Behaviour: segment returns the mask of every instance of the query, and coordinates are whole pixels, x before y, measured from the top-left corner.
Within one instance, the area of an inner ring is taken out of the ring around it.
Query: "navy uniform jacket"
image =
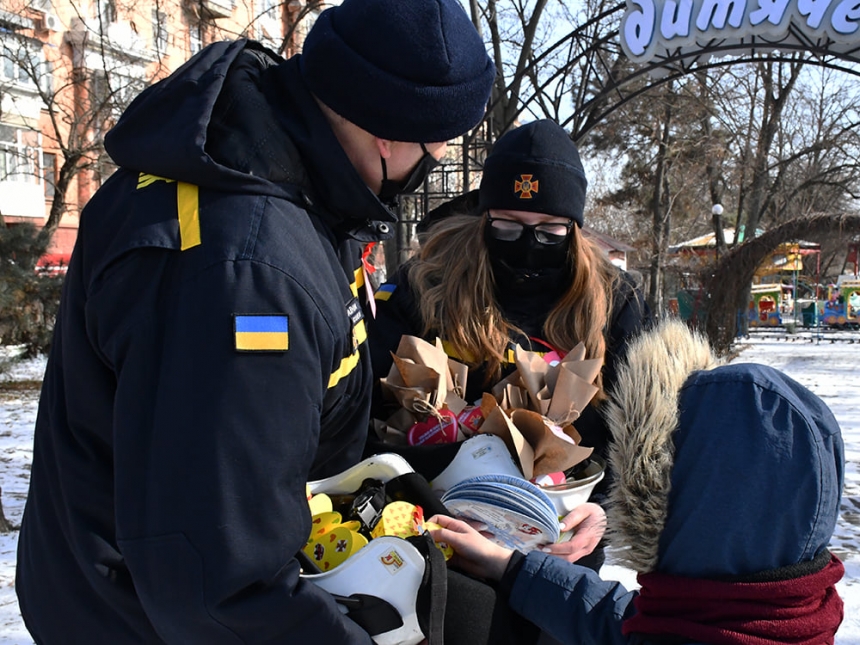
[[[37,418],[31,484],[20,536],[16,591],[27,627],[39,643],[371,643],[369,636],[340,612],[332,597],[300,579],[295,557],[311,531],[305,482],[339,472],[359,461],[366,436],[372,378],[361,306],[360,248],[384,233],[392,216],[359,178],[300,78],[297,60],[284,61],[253,43],[238,41],[210,45],[169,78],[143,91],[108,136],[105,146],[120,168],[85,207],[65,286]]]

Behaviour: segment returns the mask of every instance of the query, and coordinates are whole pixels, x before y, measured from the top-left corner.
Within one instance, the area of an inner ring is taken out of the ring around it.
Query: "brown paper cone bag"
[[[485,395],[482,404],[482,411],[485,403],[493,409],[485,413],[485,419],[478,431],[479,434],[490,434],[500,437],[505,443],[511,455],[517,463],[526,479],[531,479],[534,459],[534,454],[530,444],[519,431],[505,412],[497,405],[489,405]],[[493,398],[491,403],[496,404]]]
[[[526,479],[555,472],[562,472],[574,466],[589,457],[594,449],[575,445],[559,437],[552,432],[542,417],[534,411],[528,410],[514,410],[511,416],[512,423],[533,449],[534,459],[532,470],[533,474]]]

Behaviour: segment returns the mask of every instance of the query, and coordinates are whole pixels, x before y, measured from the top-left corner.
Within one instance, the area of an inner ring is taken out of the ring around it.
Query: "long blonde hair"
[[[484,239],[485,218],[472,215],[452,215],[434,225],[422,240],[421,250],[409,271],[409,277],[419,303],[425,334],[433,332],[448,342],[460,358],[471,366],[485,364],[488,380],[499,380],[505,353],[512,332],[523,333],[504,318],[495,300],[493,274]],[[572,282],[547,317],[543,329],[545,340],[566,352],[584,341],[588,358],[603,358],[606,351],[606,335],[618,271],[582,234],[578,226],[573,226],[570,243]],[[602,388],[597,399],[603,399]]]

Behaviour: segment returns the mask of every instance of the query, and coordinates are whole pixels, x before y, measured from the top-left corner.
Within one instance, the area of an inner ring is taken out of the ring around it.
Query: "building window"
[[[42,152],[40,142],[41,135],[37,132],[0,124],[0,181],[37,184],[41,183],[40,170],[42,163]]]
[[[296,29],[296,32],[294,38],[297,44],[303,44],[311,28],[321,13],[321,9],[314,9],[304,13],[301,17]]]
[[[261,0],[258,6],[260,11],[259,28],[260,33],[259,38],[264,44],[276,50],[280,47],[280,42],[283,36],[283,22],[281,18],[282,4],[281,0]]]
[[[118,73],[98,71],[92,71],[90,76],[89,97],[91,109],[94,113],[95,134],[99,139],[115,124],[123,112],[131,102],[146,86],[142,79],[132,78]]]
[[[42,90],[46,96],[52,96],[54,92],[53,76],[54,66],[53,61],[45,60],[41,63],[40,85]]]
[[[115,0],[97,0],[96,4],[97,16],[101,26],[105,32],[109,25],[117,21],[117,12]]]
[[[0,34],[0,82],[8,82],[13,86],[35,90],[39,81],[39,87],[48,92],[52,86],[52,65],[45,60],[40,45],[26,44],[17,38],[6,34]]]
[[[200,51],[203,47],[203,26],[201,22],[194,22],[189,25],[189,51],[192,56]]]
[[[55,194],[56,184],[57,160],[57,155],[52,153],[43,153],[43,176],[45,196],[48,199],[53,199]]]
[[[278,0],[261,0],[261,8],[262,16],[274,20],[279,20],[280,16],[279,13],[279,9],[282,3]]]
[[[153,44],[155,49],[158,54],[162,54],[166,53],[168,36],[167,29],[167,20],[166,13],[153,8],[152,13]]]
[[[101,187],[116,170],[116,166],[107,154],[102,154],[94,166],[92,179],[96,187]]]

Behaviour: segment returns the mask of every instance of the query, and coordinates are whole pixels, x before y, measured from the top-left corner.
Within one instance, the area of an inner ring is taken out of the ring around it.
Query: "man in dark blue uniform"
[[[120,168],[84,209],[45,377],[37,423],[30,490],[19,542],[17,590],[25,623],[38,643],[371,643],[369,635],[340,612],[333,598],[300,578],[296,555],[311,531],[305,482],[340,472],[360,460],[367,432],[372,378],[362,312],[361,246],[385,237],[394,218],[387,205],[396,194],[416,188],[445,149],[445,142],[475,126],[481,120],[495,72],[479,36],[456,0],[349,0],[322,13],[308,36],[303,54],[285,61],[252,41],[219,42],[202,51],[168,78],[142,92],[106,138],[106,149]]]

